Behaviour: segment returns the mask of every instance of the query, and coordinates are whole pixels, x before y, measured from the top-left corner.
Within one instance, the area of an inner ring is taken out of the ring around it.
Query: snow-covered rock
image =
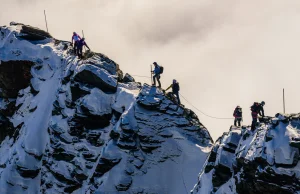
[[[0,168],[0,193],[6,194],[17,193],[43,193],[47,194],[66,193],[82,194],[87,193],[165,193],[180,194],[185,193],[193,187],[196,178],[211,148],[212,140],[207,130],[192,111],[178,106],[170,100],[159,90],[146,84],[142,86],[127,76],[123,80],[123,74],[118,65],[103,54],[90,52],[86,54],[84,59],[80,60],[72,54],[72,48],[69,42],[56,40],[42,30],[16,23],[12,23],[7,27],[0,27]]]
[[[224,193],[232,194],[237,193],[241,194],[247,193],[251,194],[260,193],[289,193],[291,194],[300,192],[300,164],[299,160],[300,124],[300,114],[293,114],[289,115],[277,114],[274,118],[267,118],[261,119],[261,124],[257,127],[255,131],[251,131],[249,127],[237,128],[232,126],[230,131],[218,139],[213,148],[199,176],[199,180],[192,192],[193,194]]]

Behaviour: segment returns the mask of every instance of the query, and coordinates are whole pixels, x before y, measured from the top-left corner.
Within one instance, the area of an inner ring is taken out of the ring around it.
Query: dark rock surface
[[[0,193],[6,194],[15,193],[43,193],[47,194],[66,193],[163,193],[172,189],[177,192],[182,193],[185,180],[181,181],[177,191],[177,180],[161,179],[152,178],[158,173],[171,172],[175,176],[181,176],[183,169],[191,164],[202,164],[206,155],[212,144],[212,140],[207,130],[192,111],[176,105],[173,101],[169,99],[157,88],[135,83],[133,78],[128,75],[124,78],[118,64],[103,54],[90,52],[86,53],[84,59],[80,60],[72,54],[72,49],[69,42],[50,39],[50,35],[38,29],[13,22],[10,27],[0,27],[0,142]],[[149,187],[149,181],[153,181],[154,188]],[[197,177],[196,171],[189,173]]]
[[[2,91],[0,93],[0,97],[9,98],[16,98],[18,95],[19,90],[23,89],[29,86],[30,84],[31,74],[30,72],[31,68],[35,63],[31,61],[16,61],[13,60],[9,61],[1,61],[0,70],[0,87]]]
[[[300,191],[299,162],[299,138],[300,114],[293,114],[287,115],[281,114],[277,114],[274,118],[267,117],[262,119],[255,131],[250,131],[250,127],[237,128],[232,126],[229,132],[224,134],[217,141],[214,146],[202,173],[200,174],[198,182],[193,191],[194,194],[201,193],[206,186],[203,183],[203,181],[212,181],[212,187],[208,189],[213,193],[223,191],[227,193],[241,193],[250,194],[265,193],[269,194],[276,193],[296,193]],[[211,178],[207,179],[211,174]]]

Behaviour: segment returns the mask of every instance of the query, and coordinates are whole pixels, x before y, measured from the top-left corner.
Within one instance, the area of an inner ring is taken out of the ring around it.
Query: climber
[[[160,88],[161,88],[160,77],[161,72],[162,74],[161,67],[155,62],[153,62],[155,68],[153,68],[155,69],[151,72],[154,73],[153,79],[153,83],[152,86],[156,86],[156,79],[159,85],[157,86]]]
[[[74,53],[76,56],[78,42],[82,39],[81,38],[76,32],[73,32],[72,40],[71,40],[73,48],[74,48]],[[74,47],[73,44],[73,40],[74,42]]]
[[[234,111],[233,115],[235,118],[234,122],[234,126],[237,126],[237,122],[239,127],[241,126],[242,116],[242,108],[239,106],[237,106]]]
[[[83,46],[85,46],[90,50],[89,46],[86,44],[85,39],[86,38],[82,38],[78,43],[77,47],[78,47],[77,53],[79,58],[83,58],[82,53]]]
[[[265,103],[263,100],[261,103],[255,102],[254,103],[251,107],[252,122],[251,129],[253,132],[255,129],[255,125],[256,127],[258,115],[262,116],[262,117],[266,116],[264,114],[264,110],[263,105],[264,107]]]
[[[180,90],[179,83],[174,79],[173,78],[173,83],[165,90],[163,90],[164,93],[172,87],[172,94],[175,95],[176,95],[177,99],[178,106],[179,105],[180,105],[179,90]]]

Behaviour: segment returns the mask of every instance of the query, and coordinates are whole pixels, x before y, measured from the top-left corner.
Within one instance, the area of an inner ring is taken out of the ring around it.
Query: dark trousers
[[[257,123],[257,118],[254,118],[252,117],[253,120],[252,121],[251,130],[254,131]]]
[[[78,52],[78,41],[75,41],[74,44],[74,52],[75,56],[77,52],[78,54],[77,50]]]
[[[157,86],[161,87],[160,79],[160,75],[159,74],[155,74],[153,77],[153,83],[156,87],[156,79],[159,85]]]
[[[178,104],[180,105],[181,104],[179,96],[179,92],[172,92],[174,96],[176,96]]]
[[[77,47],[77,53],[79,58],[82,58],[82,51],[83,47]]]
[[[241,122],[242,118],[235,118],[234,122],[234,126],[240,126],[241,126]],[[238,124],[239,125],[237,125],[237,124]]]

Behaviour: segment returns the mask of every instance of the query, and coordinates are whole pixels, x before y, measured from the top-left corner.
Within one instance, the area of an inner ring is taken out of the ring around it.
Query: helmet
[[[76,35],[76,32],[73,32],[74,35]]]
[[[263,102],[262,100],[261,105],[264,106],[265,104],[264,100]]]
[[[157,63],[155,62],[152,63],[155,65],[157,65]]]
[[[173,83],[176,83],[177,82],[176,79],[173,79]]]
[[[241,108],[239,105],[235,108]]]

